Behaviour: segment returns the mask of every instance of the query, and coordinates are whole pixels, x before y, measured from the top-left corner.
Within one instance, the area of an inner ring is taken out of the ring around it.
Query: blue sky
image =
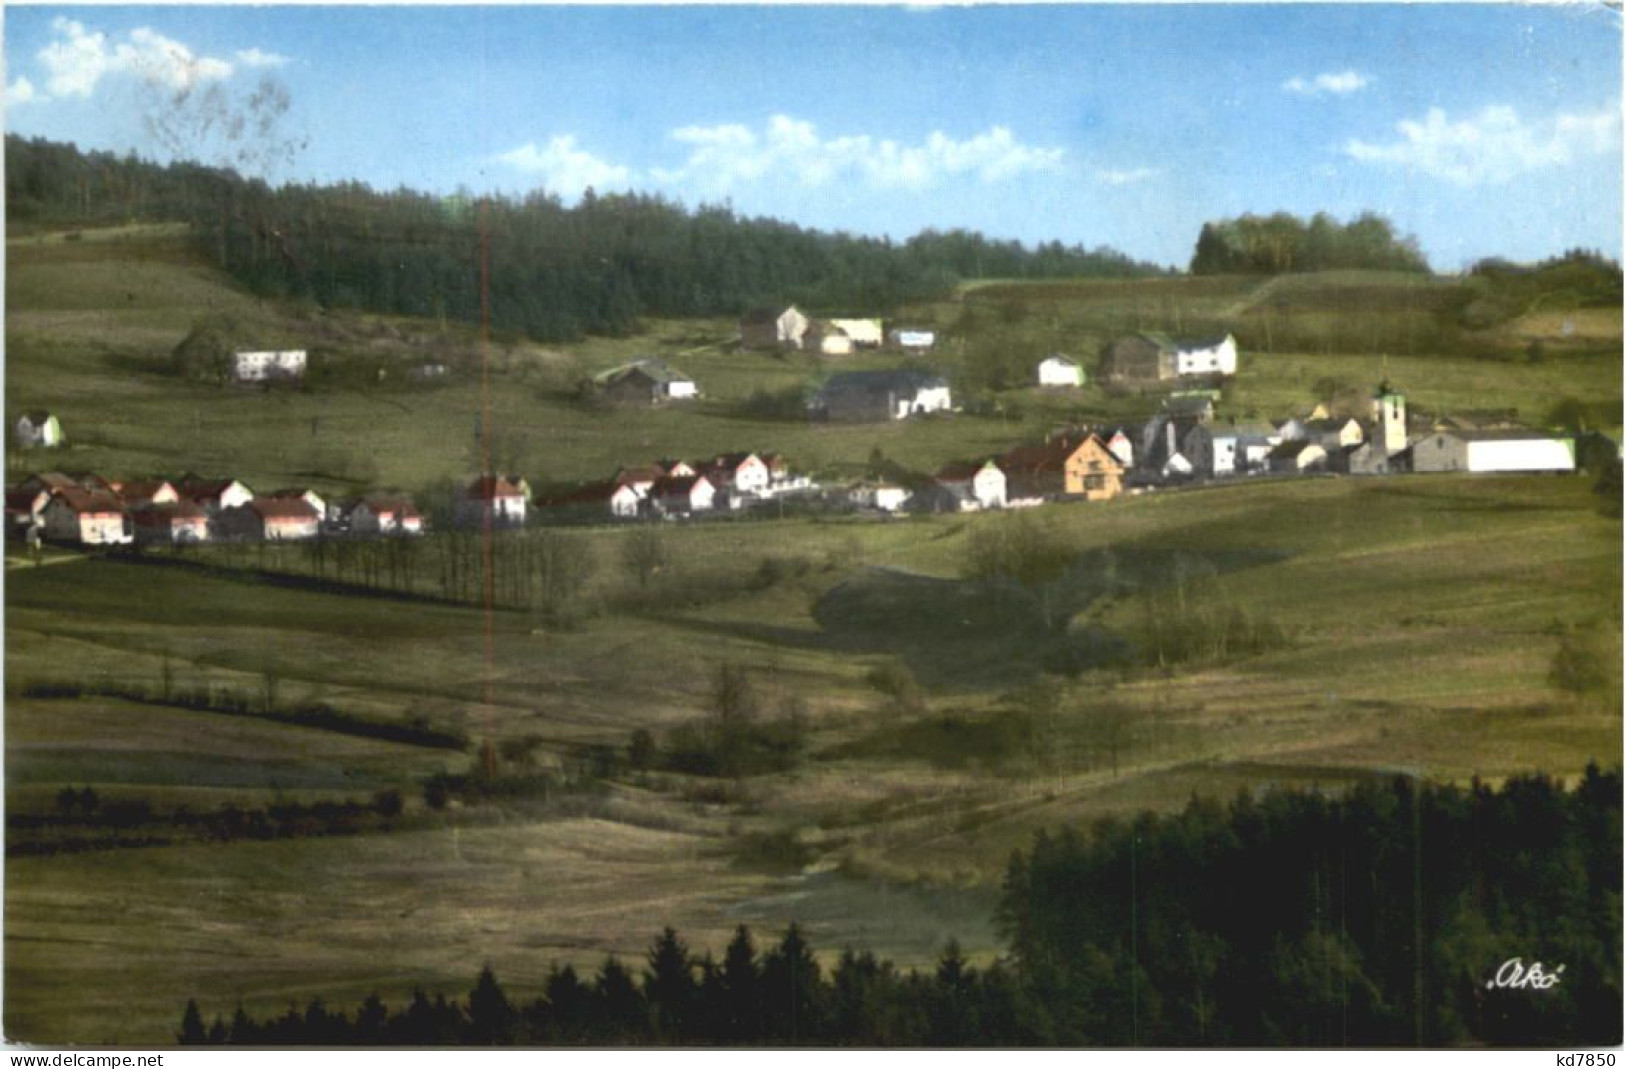
[[[265,75],[281,81],[291,102],[275,142],[301,145],[291,159],[251,161],[273,180],[351,180],[434,191],[547,189],[572,202],[585,186],[658,192],[690,205],[727,200],[738,210],[826,228],[903,237],[927,227],[971,227],[997,237],[1112,245],[1138,257],[1184,266],[1203,220],[1249,212],[1378,211],[1418,238],[1436,268],[1449,271],[1486,254],[1529,260],[1579,245],[1621,254],[1621,19],[1601,5],[1282,5],[914,7],[68,7],[9,5],[5,11],[6,129],[162,159],[175,150],[218,157],[229,145],[184,123],[168,142],[154,138],[149,118],[172,112],[175,92],[242,101]]]

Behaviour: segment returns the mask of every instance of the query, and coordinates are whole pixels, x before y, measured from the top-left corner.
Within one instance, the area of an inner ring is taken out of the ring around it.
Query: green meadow
[[[242,1006],[261,1017],[313,996],[347,1009],[375,990],[394,1005],[416,988],[459,990],[488,962],[511,994],[530,997],[554,962],[593,966],[608,952],[635,964],[663,925],[718,953],[738,923],[769,930],[800,919],[821,951],[862,945],[905,966],[931,963],[950,937],[983,962],[1000,951],[991,911],[1007,858],[1039,830],[1250,790],[1337,786],[1388,773],[1459,782],[1536,770],[1567,776],[1619,758],[1621,532],[1589,476],[1262,480],[1001,515],[768,519],[665,526],[665,563],[643,582],[625,563],[632,528],[571,528],[589,572],[566,615],[277,581],[276,555],[213,567],[90,556],[37,567],[8,558],[6,584],[6,785],[8,818],[61,816],[64,791],[94,790],[102,811],[139,802],[166,819],[141,833],[161,841],[18,853],[6,859],[6,1034],[21,1041],[167,1043],[190,996],[209,1017]],[[493,449],[534,483],[604,478],[619,464],[740,449],[775,450],[830,482],[861,473],[874,450],[919,472],[1035,438],[1060,419],[1145,416],[1155,397],[987,391],[991,414],[878,426],[820,426],[751,414],[751,395],[797,390],[830,368],[813,357],[736,352],[730,322],[650,322],[637,337],[552,346],[493,338],[487,410],[479,337],[457,325],[381,320],[257,302],[214,273],[174,230],[15,238],[7,247],[7,387],[13,408],[51,407],[74,443],[63,455],[11,457],[11,468],[237,475],[252,486],[425,487],[475,470],[475,421],[488,410]],[[1384,373],[1427,408],[1547,410],[1563,397],[1618,398],[1618,343],[1554,346],[1542,359],[1249,351],[1220,413],[1284,416],[1313,402],[1320,379],[1372,384]],[[941,366],[961,375],[1002,317],[1009,344],[1089,353],[1109,327],[1163,329],[1251,313],[1302,280],[1170,279],[1144,282],[981,286],[912,314],[949,332]],[[168,354],[211,311],[299,337],[339,371],[303,390],[235,391],[173,375]],[[745,673],[759,724],[794,725],[798,745],[780,765],[719,776],[629,756],[639,731],[667,758],[717,716],[723,668]],[[665,358],[700,382],[700,402],[651,411],[599,410],[575,398],[579,377],[645,353]],[[285,824],[263,838],[173,832],[174,816],[374,801],[394,791],[401,808],[337,835]],[[1061,550],[1064,563],[1037,583],[986,585],[965,577],[977,541],[1015,524]],[[425,786],[444,776],[549,787],[432,801]],[[413,358],[451,363],[449,383],[424,387],[374,373]],[[433,729],[467,739],[463,750],[359,732],[355,725]],[[1408,315],[1453,280],[1407,281],[1393,305]],[[1190,621],[1186,653],[1147,656],[1167,621]],[[1341,286],[1367,291],[1399,280],[1314,279],[1322,307]],[[273,714],[320,705],[333,722],[295,723]]]

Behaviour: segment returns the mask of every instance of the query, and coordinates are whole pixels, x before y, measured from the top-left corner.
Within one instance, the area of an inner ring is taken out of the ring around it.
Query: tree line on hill
[[[1369,780],[1339,795],[1297,790],[1239,797],[1228,806],[1195,799],[1178,814],[1101,820],[1089,831],[1042,835],[1009,863],[997,916],[1009,953],[977,968],[950,942],[932,971],[905,970],[849,948],[827,972],[795,924],[763,955],[741,927],[719,961],[694,953],[668,928],[650,948],[641,977],[611,957],[591,980],[555,966],[535,1001],[516,1003],[485,969],[465,1002],[418,992],[408,1006],[393,1012],[374,994],[352,1016],[318,1001],[260,1021],[242,1011],[207,1026],[195,1000],[187,1005],[178,1039],[184,1043],[311,1044],[1090,1046],[1302,1046],[1615,1045],[1621,1041],[1621,777],[1592,766],[1573,790],[1540,774],[1511,778],[1501,787],[1420,785],[1404,777]],[[1529,984],[1535,963],[1552,982]]]
[[[359,183],[269,186],[225,169],[180,162],[166,166],[40,139],[6,138],[7,220],[26,223],[173,220],[191,223],[222,267],[262,296],[313,300],[323,306],[474,322],[488,303],[492,326],[546,341],[631,332],[640,316],[688,317],[736,314],[755,304],[790,302],[872,315],[906,302],[943,296],[960,280],[982,278],[1140,277],[1162,272],[1112,249],[992,240],[974,232],[928,230],[904,242],[811,230],[773,219],[741,217],[725,206],[684,207],[654,195],[586,193],[573,208],[544,193],[510,197],[435,196],[409,190],[377,191]]]
[[[1203,224],[1189,269],[1193,275],[1248,274],[1268,275],[1346,269],[1388,270],[1427,273],[1430,269],[1414,238],[1397,236],[1389,221],[1368,211],[1343,225],[1322,211],[1307,221],[1283,211],[1266,216],[1250,214]]]

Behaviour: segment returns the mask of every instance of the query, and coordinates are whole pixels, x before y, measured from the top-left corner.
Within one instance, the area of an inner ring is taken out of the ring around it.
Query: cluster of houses
[[[1060,500],[1098,501],[1154,487],[1256,475],[1289,476],[1328,472],[1356,475],[1380,475],[1407,472],[1557,473],[1576,470],[1575,440],[1520,426],[1503,414],[1416,420],[1408,413],[1404,394],[1383,382],[1360,415],[1337,415],[1324,403],[1276,424],[1217,419],[1212,391],[1190,391],[1168,397],[1157,412],[1142,423],[1059,431],[1040,444],[1019,446],[1001,455],[947,465],[929,479],[906,486],[890,481],[865,480],[846,488],[846,500],[856,507],[881,511],[967,511],[1027,507]]]
[[[887,346],[907,352],[919,353],[931,350],[936,344],[936,332],[926,328],[898,325],[887,331],[881,319],[872,318],[838,318],[820,319],[808,317],[793,305],[752,308],[739,320],[739,343],[743,349],[763,351],[807,351],[829,356],[850,355],[859,350],[874,350]]]
[[[733,452],[693,462],[665,459],[648,465],[619,468],[609,480],[589,484],[534,501],[538,511],[552,518],[593,520],[686,517],[704,513],[736,511],[787,497],[812,493],[818,489],[807,476],[792,473],[783,457],[776,453]]]
[[[238,479],[211,479],[189,474],[177,479],[108,480],[92,472],[44,472],[28,476],[6,494],[7,535],[79,545],[180,545],[216,541],[291,541],[336,534],[362,538],[423,533],[423,518],[409,496],[395,493],[369,493],[348,501],[330,503],[314,490],[294,487],[257,495]]]

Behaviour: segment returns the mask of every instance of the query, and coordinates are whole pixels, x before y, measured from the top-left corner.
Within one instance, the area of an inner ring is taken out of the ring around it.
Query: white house
[[[1081,365],[1067,356],[1058,353],[1050,355],[1038,364],[1038,382],[1041,387],[1080,387],[1084,385],[1084,370]]]
[[[1412,470],[1419,472],[1462,471],[1483,473],[1504,472],[1570,472],[1575,470],[1575,449],[1573,439],[1546,435],[1534,430],[1514,430],[1438,431],[1419,440],[1411,447]]]
[[[1178,376],[1210,375],[1234,375],[1237,367],[1237,351],[1234,336],[1227,334],[1221,338],[1177,341],[1174,354],[1175,371]]]
[[[1283,441],[1272,449],[1268,455],[1269,470],[1273,472],[1296,474],[1325,469],[1328,463],[1327,450],[1317,442],[1301,439]]]
[[[632,483],[618,480],[608,482],[589,484],[563,495],[542,501],[541,507],[581,516],[588,519],[600,518],[606,514],[613,519],[634,519],[642,513],[645,493],[635,489]]]
[[[830,321],[817,321],[804,337],[802,347],[826,355],[851,355],[856,345],[850,335],[844,330]]]
[[[750,310],[741,319],[739,324],[741,345],[747,349],[802,349],[804,337],[812,325],[808,318],[792,305],[762,307]]]
[[[772,480],[770,469],[766,462],[756,454],[747,452],[719,455],[709,462],[695,466],[718,490],[725,489],[737,496],[746,495],[762,495],[768,491]],[[683,474],[696,473],[693,468]]]
[[[890,513],[900,511],[909,500],[910,494],[905,487],[886,482],[860,482],[849,488],[847,492],[848,499],[855,505],[864,508],[871,508]]]
[[[1008,478],[996,461],[990,459],[980,464],[970,463],[953,464],[945,467],[936,474],[935,481],[951,490],[957,490],[967,495],[982,509],[1001,508],[1006,504]]]
[[[320,532],[321,514],[307,502],[297,498],[275,499],[253,499],[242,506],[224,510],[214,517],[214,530],[223,538],[256,541],[288,541],[315,538]]]
[[[413,501],[405,495],[378,493],[371,493],[363,496],[349,511],[350,534],[360,536],[397,535],[415,535],[423,532],[423,520]]]
[[[172,502],[150,503],[134,511],[132,515],[133,532],[135,541],[142,544],[190,544],[209,540],[209,517],[206,509],[191,502]]]
[[[41,409],[23,413],[15,425],[14,440],[19,448],[54,448],[63,444],[64,436],[59,419],[54,415]]]
[[[518,525],[525,523],[527,502],[523,490],[508,479],[487,475],[479,478],[465,488],[459,496],[454,509],[458,523],[469,525],[483,524],[485,516],[489,514],[493,524],[500,526]]]
[[[53,540],[91,545],[127,544],[134,539],[127,527],[125,511],[122,502],[112,493],[69,488],[56,491],[41,513],[44,536]]]
[[[649,493],[650,499],[661,512],[668,514],[687,514],[712,510],[717,489],[702,475],[691,475],[667,476],[654,482]]]
[[[1133,468],[1135,451],[1133,440],[1126,427],[1113,429],[1111,434],[1105,438],[1104,443],[1113,456],[1126,468]]]
[[[308,354],[303,350],[286,350],[282,351],[254,351],[234,353],[232,361],[232,374],[237,382],[260,382],[281,379],[298,379],[305,375]]]
[[[203,506],[212,514],[242,506],[253,500],[254,494],[246,485],[235,479],[215,480],[205,480],[189,475],[181,478],[174,486],[181,498]]]
[[[831,325],[845,333],[856,348],[878,348],[885,342],[881,319],[848,319],[838,318],[829,320]]]

